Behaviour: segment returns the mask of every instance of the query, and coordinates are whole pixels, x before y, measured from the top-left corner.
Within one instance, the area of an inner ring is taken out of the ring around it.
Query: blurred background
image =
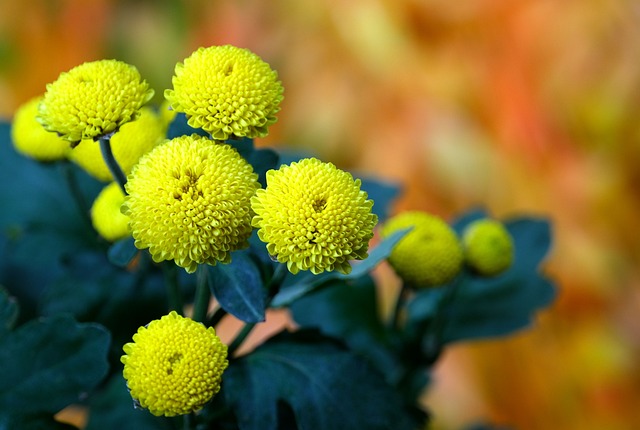
[[[0,117],[10,120],[17,106],[43,91],[60,73],[86,61],[112,57],[135,65],[156,90],[157,102],[171,83],[173,67],[199,46],[231,43],[256,52],[278,71],[286,92],[278,123],[257,145],[302,148],[344,168],[404,184],[396,209],[423,209],[449,219],[473,206],[482,205],[498,218],[524,213],[549,217],[553,223],[556,243],[545,267],[561,288],[554,307],[543,312],[530,330],[505,338],[451,346],[435,370],[434,382],[424,400],[435,416],[433,429],[456,429],[480,421],[521,429],[640,429],[640,120],[640,3],[632,0],[471,0],[455,2],[440,0],[188,0],[119,0],[0,0]],[[382,272],[383,297],[393,295],[395,278]]]

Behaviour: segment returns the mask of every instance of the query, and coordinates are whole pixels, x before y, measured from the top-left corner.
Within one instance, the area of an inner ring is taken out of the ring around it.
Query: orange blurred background
[[[61,73],[83,62],[103,58],[116,58],[135,65],[156,90],[157,101],[170,83],[174,65],[200,46],[230,43],[253,50],[278,70],[286,91],[278,122],[258,145],[286,145],[308,150],[342,167],[404,184],[404,193],[395,209],[422,209],[450,218],[474,205],[484,205],[497,217],[520,213],[548,216],[553,222],[556,242],[546,267],[561,288],[554,307],[543,312],[532,329],[507,338],[452,346],[436,369],[434,383],[424,399],[435,415],[433,429],[457,429],[479,420],[521,429],[640,429],[640,120],[640,4],[632,0],[472,0],[456,2],[441,0],[254,0],[184,1],[34,0],[27,2],[0,0],[0,116],[9,120],[18,105],[43,91]],[[383,276],[387,297],[396,287],[393,277]]]

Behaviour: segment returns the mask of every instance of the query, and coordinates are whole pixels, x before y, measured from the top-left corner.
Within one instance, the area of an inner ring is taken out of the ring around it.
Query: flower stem
[[[400,290],[397,297],[393,312],[391,316],[390,323],[391,330],[395,330],[399,328],[400,315],[404,307],[409,290],[409,287],[407,283],[403,282]]]
[[[233,353],[238,349],[249,334],[252,330],[255,327],[256,323],[246,323],[236,337],[228,347],[228,357],[232,357]]]
[[[431,335],[426,338],[427,345],[430,353],[426,353],[428,361],[432,364],[436,361],[442,351],[443,343],[443,337],[448,315],[445,315],[444,308],[453,303],[461,282],[460,275],[447,287],[448,289],[441,297],[433,320],[433,324],[431,330]]]
[[[98,139],[102,156],[106,164],[114,179],[119,185],[125,194],[126,196],[125,184],[127,180],[125,175],[113,154],[110,143],[111,134],[103,136]]]
[[[169,310],[174,310],[181,315],[183,315],[183,303],[178,280],[177,266],[172,262],[166,262],[162,264],[162,268],[164,277],[164,282],[166,287]]]
[[[194,307],[193,320],[205,323],[206,316],[208,311],[211,295],[208,283],[208,269],[206,265],[199,265],[196,271],[196,289],[194,303]]]
[[[65,161],[62,166],[63,170],[63,174],[74,201],[79,210],[79,211],[84,223],[91,228],[93,228],[92,222],[89,214],[90,208],[78,184],[77,178],[73,169],[73,167],[69,161]]]

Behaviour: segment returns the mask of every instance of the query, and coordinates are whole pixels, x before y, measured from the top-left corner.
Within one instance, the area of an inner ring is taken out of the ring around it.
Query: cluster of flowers
[[[42,161],[69,159],[103,182],[112,181],[97,197],[90,212],[96,232],[111,242],[132,235],[137,248],[148,250],[155,262],[171,260],[191,274],[202,264],[230,263],[232,252],[246,247],[254,227],[270,254],[294,274],[304,270],[317,274],[327,271],[351,272],[349,261],[365,259],[378,220],[360,180],[330,164],[311,157],[266,172],[266,188],[262,188],[252,167],[227,141],[232,139],[264,137],[275,120],[283,97],[283,88],[274,69],[249,50],[227,45],[200,48],[176,66],[171,88],[164,91],[165,101],[159,111],[145,106],[155,94],[133,66],[112,59],[85,63],[64,73],[47,87],[46,93],[20,107],[13,121],[13,141],[18,151]],[[157,415],[173,416],[198,410],[219,391],[221,376],[228,364],[226,347],[216,335],[214,329],[173,312],[141,328],[124,347],[124,375],[134,401]],[[469,227],[461,242],[444,221],[423,212],[406,212],[391,219],[380,231],[384,237],[407,227],[414,227],[395,248],[388,260],[408,285],[433,286],[446,283],[459,272],[464,261],[484,275],[498,274],[512,263],[512,243],[503,225],[486,219]],[[194,134],[165,139],[168,128],[177,112],[184,113],[191,127],[206,131],[210,137]]]

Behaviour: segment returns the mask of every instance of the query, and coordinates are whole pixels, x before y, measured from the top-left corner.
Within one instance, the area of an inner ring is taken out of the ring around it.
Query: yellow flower
[[[124,194],[118,183],[114,182],[105,187],[96,198],[91,209],[91,217],[93,225],[97,232],[105,239],[111,241],[115,241],[128,236],[129,234],[128,226],[130,218],[122,214],[120,209],[124,201]]]
[[[167,124],[152,108],[142,107],[139,118],[125,124],[111,137],[110,142],[114,156],[124,173],[128,174],[134,165],[144,153],[148,152],[154,147],[165,139]],[[110,181],[114,180],[113,176],[105,163],[98,143],[91,141],[86,141],[71,150],[69,154],[69,159],[76,163],[92,176],[101,181]]]
[[[177,63],[172,81],[174,89],[165,90],[165,97],[176,111],[186,113],[190,127],[205,129],[215,140],[226,140],[232,136],[253,138],[267,136],[268,126],[276,122],[276,114],[280,109],[279,105],[283,98],[283,87],[277,77],[277,72],[273,71],[268,64],[251,51],[229,45],[198,49],[181,63]]]
[[[467,264],[481,275],[490,276],[497,275],[509,268],[513,262],[514,252],[513,242],[511,236],[503,224],[497,221],[489,219],[481,219],[470,224],[466,227],[463,233],[463,243]]]
[[[64,159],[69,151],[69,143],[59,137],[57,134],[46,131],[36,119],[38,112],[38,106],[43,97],[35,97],[19,107],[15,114],[11,130],[13,143],[16,150],[22,154],[40,161],[49,162]]]
[[[230,252],[248,246],[247,240],[252,232],[250,199],[258,187],[257,176],[250,165],[229,145],[216,143],[208,138],[195,135],[181,136],[161,144],[142,157],[129,176],[126,186],[128,195],[123,206],[123,213],[129,216],[132,234],[138,248],[148,248],[154,261],[175,260],[176,264],[190,273],[194,272],[198,264],[208,263],[214,266],[218,260],[226,264],[231,261]]]
[[[202,324],[181,316],[174,311],[158,320],[154,320],[145,327],[140,327],[133,337],[133,342],[125,344],[123,348],[125,354],[120,358],[124,366],[123,374],[132,397],[138,404],[157,416],[168,416],[183,415],[201,409],[220,389],[222,373],[228,365],[227,354],[227,346],[220,341],[212,327],[207,328]]]
[[[140,107],[152,98],[154,92],[148,86],[134,66],[115,60],[100,60],[79,65],[67,72],[63,72],[55,82],[47,85],[47,90],[39,107],[39,120],[46,129],[57,133],[74,146],[83,139],[96,139],[115,131],[125,123],[137,118]]]
[[[314,274],[335,270],[348,274],[351,270],[348,260],[363,259],[368,256],[368,243],[373,235],[373,229],[377,222],[377,216],[371,212],[373,201],[367,199],[367,193],[360,190],[361,180],[354,180],[351,174],[340,170],[330,163],[324,163],[314,158],[308,158],[266,173],[267,187],[259,190],[250,202],[256,215],[251,224],[259,229],[258,236],[266,244],[268,252],[282,263],[286,263],[290,272],[295,274],[302,270],[309,270]]]
[[[453,279],[460,272],[463,261],[463,251],[456,234],[443,220],[427,213],[418,211],[406,211],[395,216],[386,222],[381,231],[382,237],[387,237],[395,232],[410,227],[414,227],[398,243],[393,249],[388,259],[389,262],[399,276],[408,284],[415,287],[424,287],[442,285]]]

